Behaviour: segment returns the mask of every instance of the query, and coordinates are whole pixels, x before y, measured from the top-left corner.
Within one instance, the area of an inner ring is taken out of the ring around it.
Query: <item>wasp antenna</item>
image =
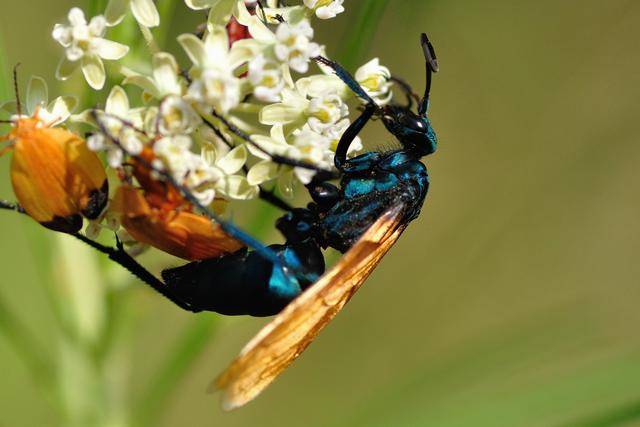
[[[18,63],[14,66],[13,71],[13,78],[15,97],[16,98],[17,112],[19,117],[22,116],[22,108],[21,104],[19,88],[18,81],[18,69],[21,65],[22,64]]]
[[[421,33],[421,44],[425,58],[426,76],[426,87],[424,96],[420,104],[418,113],[421,115],[425,115],[428,109],[432,78],[432,74],[439,71],[438,61],[433,47],[426,33]]]
[[[438,73],[439,69],[437,58],[435,50],[428,37],[426,33],[421,33],[421,43],[423,50],[425,58],[429,67],[433,73]]]

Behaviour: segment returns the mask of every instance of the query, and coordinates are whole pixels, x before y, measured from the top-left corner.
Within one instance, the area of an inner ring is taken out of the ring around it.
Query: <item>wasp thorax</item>
[[[14,129],[5,137],[13,142],[13,156],[11,164],[11,178],[14,191],[19,202],[27,214],[44,226],[57,231],[72,233],[79,231],[82,226],[82,218],[97,219],[105,208],[108,201],[108,183],[104,168],[96,154],[89,150],[84,140],[77,135],[65,129],[45,127],[38,118],[22,118],[15,121]]]

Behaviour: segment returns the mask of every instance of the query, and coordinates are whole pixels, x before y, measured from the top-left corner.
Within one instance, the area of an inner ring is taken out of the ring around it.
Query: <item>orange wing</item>
[[[242,406],[253,399],[302,353],[318,334],[337,314],[355,293],[388,251],[398,239],[405,227],[400,225],[402,214],[402,205],[386,212],[339,261],[336,265],[315,284],[290,304],[273,320],[268,324],[250,341],[227,369],[215,381],[211,388],[223,391],[222,403],[225,410],[230,410]]]

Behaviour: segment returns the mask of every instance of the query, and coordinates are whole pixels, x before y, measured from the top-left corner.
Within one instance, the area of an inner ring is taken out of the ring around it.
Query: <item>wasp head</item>
[[[420,157],[428,155],[435,152],[437,144],[437,138],[434,130],[431,125],[430,121],[426,115],[419,115],[406,108],[398,106],[385,106],[383,110],[382,120],[386,128],[398,139],[405,149],[415,152]]]
[[[386,128],[398,139],[405,149],[414,152],[417,156],[421,157],[435,152],[437,144],[437,138],[434,130],[427,115],[428,110],[432,78],[433,74],[438,71],[438,65],[435,51],[426,34],[421,34],[421,44],[425,60],[426,78],[426,87],[424,95],[419,104],[417,114],[411,111],[410,107],[406,107],[395,105],[389,105],[382,108],[381,116]]]

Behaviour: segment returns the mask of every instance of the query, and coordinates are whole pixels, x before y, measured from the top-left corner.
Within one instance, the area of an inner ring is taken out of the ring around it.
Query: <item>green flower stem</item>
[[[380,20],[388,3],[388,0],[368,0],[359,3],[358,14],[354,19],[354,23],[350,26],[344,42],[343,47],[336,56],[339,62],[348,70],[352,70],[359,65],[370,46]]]
[[[157,420],[166,408],[168,399],[207,345],[217,330],[218,320],[217,315],[207,314],[201,314],[191,321],[184,329],[174,348],[160,370],[151,381],[141,401],[136,407],[138,412],[136,416],[136,426],[147,426],[158,425]]]

